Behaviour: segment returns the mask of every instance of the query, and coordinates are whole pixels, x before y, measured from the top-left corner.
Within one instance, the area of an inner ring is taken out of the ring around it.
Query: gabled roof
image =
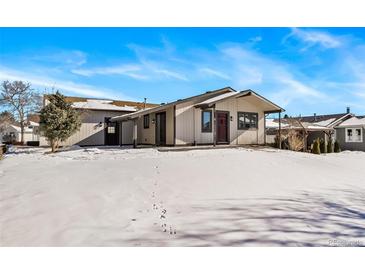
[[[141,102],[127,101],[119,100],[115,100],[99,98],[91,98],[81,97],[69,96],[65,96],[65,100],[68,102],[73,104],[76,103],[76,105],[82,105],[78,103],[86,103],[89,101],[97,101],[101,102],[105,101],[114,106],[121,107],[130,107],[128,108],[134,107],[136,111],[137,110],[145,108],[149,108],[158,106],[158,104],[147,103]],[[50,94],[45,94],[44,97],[44,101],[46,100],[49,95]],[[124,111],[126,110],[121,110]]]
[[[333,119],[337,120],[342,118],[346,116],[347,115],[352,115],[348,113],[338,113],[340,114],[336,114],[318,115],[306,116],[298,117],[296,117],[301,119],[301,121],[306,122],[315,123],[324,121],[328,120]]]
[[[118,106],[114,104],[113,105],[113,101],[101,100],[94,100],[88,99],[87,101],[81,102],[76,102],[72,103],[73,108],[79,109],[96,110],[120,111],[127,112],[133,112],[137,110],[138,109],[134,106]]]
[[[287,130],[291,129],[298,130],[315,131],[333,131],[333,129],[325,126],[322,126],[314,124],[307,122],[302,122],[294,118],[285,119],[285,118],[281,120],[281,129],[283,130]],[[279,122],[275,119],[267,119],[266,122],[266,128],[269,129],[278,130],[279,128]]]
[[[254,96],[263,101],[267,103],[273,107],[272,112],[286,111],[284,109],[277,105],[272,102],[266,98],[262,96],[250,89],[242,91],[224,94],[214,97],[208,99],[195,105],[197,107],[203,107],[201,108],[211,107],[218,102],[234,97],[237,98],[248,96]]]
[[[12,129],[12,132],[16,132],[20,133],[21,132],[21,128],[18,126],[11,124],[10,123],[7,127],[9,130],[9,128]],[[33,129],[26,126],[24,128],[24,133],[32,133],[33,131]]]
[[[130,119],[134,119],[142,115],[145,115],[151,113],[157,112],[168,108],[172,106],[190,101],[200,98],[209,97],[216,94],[217,95],[228,93],[237,93],[237,91],[230,87],[226,87],[221,89],[210,91],[190,97],[183,99],[179,99],[170,103],[162,104],[159,106],[146,109],[134,112],[135,113],[126,114],[118,116],[111,118],[111,121],[125,120]]]
[[[351,118],[347,120],[346,120],[337,126],[335,127],[337,128],[341,128],[355,126],[365,126],[365,117],[363,116],[356,116]]]
[[[289,119],[295,119],[303,123],[309,123],[313,125],[314,126],[320,126],[325,127],[332,128],[341,123],[345,120],[350,118],[354,115],[350,113],[340,113],[342,114],[337,114],[319,115],[307,116],[293,117]],[[274,119],[274,123],[278,121],[278,119]],[[282,121],[284,120],[283,118]]]

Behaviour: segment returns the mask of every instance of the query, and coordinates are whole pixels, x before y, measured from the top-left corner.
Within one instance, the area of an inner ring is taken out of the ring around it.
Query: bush
[[[329,139],[328,143],[327,144],[327,153],[333,153],[333,143],[332,139]]]
[[[337,140],[336,140],[334,144],[334,152],[337,153],[341,152],[341,149],[339,144]]]
[[[317,154],[321,154],[320,146],[320,142],[319,139],[317,139],[313,142],[313,146],[312,153]]]
[[[327,153],[327,148],[326,143],[324,139],[321,139],[320,142],[320,152],[323,153]]]
[[[6,145],[2,144],[0,144],[0,160],[4,154],[5,154],[7,149]]]

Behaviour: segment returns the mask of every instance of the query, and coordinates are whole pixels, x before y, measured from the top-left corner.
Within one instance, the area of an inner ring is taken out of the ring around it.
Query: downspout
[[[193,144],[195,147],[197,143],[196,142],[196,128],[195,130],[196,126],[196,121],[195,116],[196,108],[194,108],[193,111]]]
[[[216,106],[214,103],[213,108],[213,121],[212,125],[213,135],[213,146],[216,146],[216,127],[217,129],[216,122],[217,122],[216,119]]]
[[[137,119],[134,119],[133,122],[134,122],[133,129],[133,148],[136,148],[137,146]]]
[[[264,145],[266,145],[266,118],[268,114],[267,115],[264,111]]]
[[[174,105],[173,109],[174,117],[173,121],[174,125],[173,130],[173,145],[176,146],[176,105]]]
[[[281,139],[281,109],[279,112],[279,133],[278,131],[279,135],[279,149],[283,149],[282,148],[281,142],[282,144]]]

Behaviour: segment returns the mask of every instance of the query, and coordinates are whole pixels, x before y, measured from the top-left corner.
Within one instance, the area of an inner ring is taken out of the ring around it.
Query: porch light
[[[230,121],[233,121],[233,116],[230,116]]]
[[[152,122],[152,124],[155,124],[155,119],[153,117]]]

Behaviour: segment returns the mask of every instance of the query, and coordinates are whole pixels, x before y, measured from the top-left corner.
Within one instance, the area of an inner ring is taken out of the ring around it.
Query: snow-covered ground
[[[6,156],[0,163],[0,246],[298,246],[365,245],[365,152],[344,152],[337,154],[315,155],[270,149],[255,150],[242,148],[175,152],[159,152],[154,149],[80,148],[53,154],[45,154],[44,148],[22,149]]]

